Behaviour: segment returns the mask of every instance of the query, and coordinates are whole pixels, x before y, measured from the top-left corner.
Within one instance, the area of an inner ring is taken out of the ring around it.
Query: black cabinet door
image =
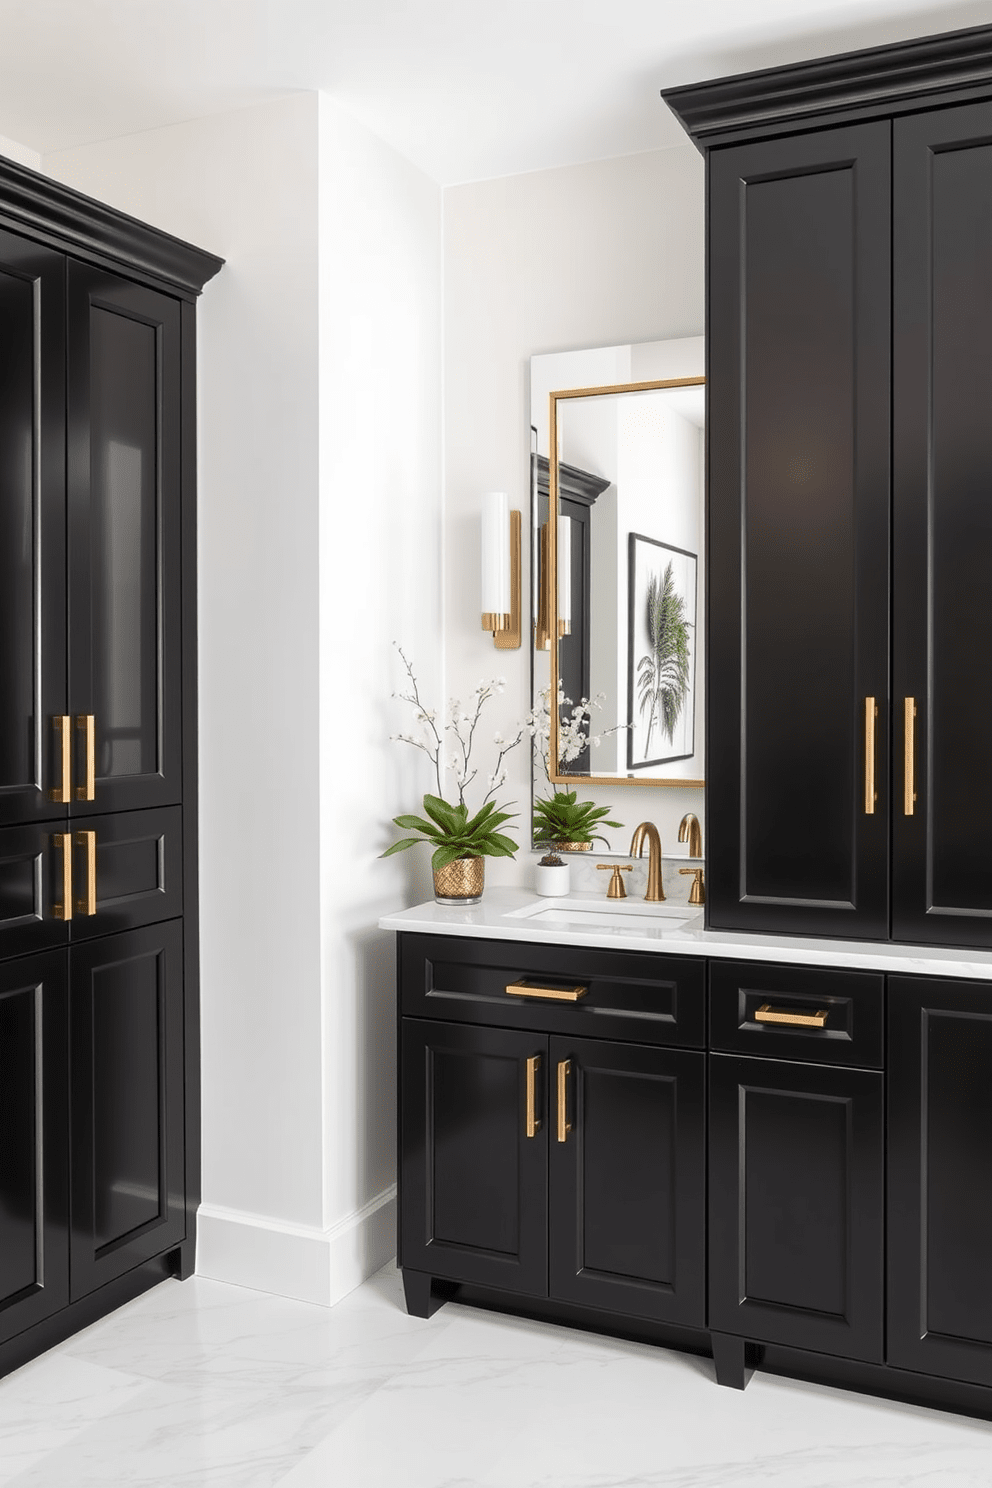
[[[66,890],[68,886],[72,903],[73,870],[71,840],[68,834],[68,821],[0,828],[0,957],[26,954],[48,948],[65,947],[68,936],[68,926],[65,916]]]
[[[707,877],[708,923],[715,927],[880,938],[888,934],[888,821],[887,798],[889,632],[890,127],[881,122],[711,151],[709,168],[708,458]],[[875,748],[869,761],[865,731],[874,723]],[[873,764],[875,800],[867,800],[868,772]],[[865,717],[872,697],[878,716]]]
[[[180,386],[180,313],[177,301],[95,269],[70,262],[68,284],[67,468],[69,600],[69,706],[74,719],[73,815],[80,815],[178,803],[181,799]],[[87,717],[93,718],[93,800],[87,797]]]
[[[182,808],[176,807],[91,817],[84,822],[74,822],[72,835],[73,853],[74,913],[69,931],[72,942],[178,917],[183,913]]]
[[[62,790],[61,723],[66,708],[64,343],[65,263],[63,256],[0,230],[0,504],[0,774],[0,826],[63,814],[65,807],[51,795]]]
[[[984,660],[992,643],[989,575],[992,570],[992,359],[992,103],[903,118],[894,123],[893,179],[894,461],[894,696],[893,936],[898,939],[973,945],[992,945],[992,776],[988,765],[992,725],[992,672]],[[906,737],[906,699],[916,710]],[[907,784],[907,747],[915,779]]]
[[[69,953],[70,991],[72,1178],[71,1294],[73,1300],[180,1243],[185,1235],[182,925],[174,920],[73,947]]]
[[[908,1369],[992,1386],[992,985],[907,978],[889,978],[888,1175],[888,1363]]]
[[[69,1289],[68,1116],[66,955],[57,951],[0,964],[0,1278],[0,1343],[65,1307]]]
[[[716,1331],[852,1358],[883,1361],[883,1095],[881,1074],[772,1060],[710,1055],[710,1225],[709,1326]]]
[[[700,1326],[705,1326],[705,1054],[553,1036],[550,1042],[551,1109],[548,1138],[550,1149],[550,1294],[555,1297],[617,1313]]]
[[[402,1019],[400,1264],[425,1273],[543,1297],[547,1293],[547,1039],[530,1032]],[[528,1060],[540,1061],[532,1070],[536,1129],[528,1136]]]

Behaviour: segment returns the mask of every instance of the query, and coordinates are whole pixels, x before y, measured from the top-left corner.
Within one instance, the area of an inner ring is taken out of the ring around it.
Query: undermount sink
[[[671,931],[698,917],[700,912],[686,905],[653,904],[644,902],[550,899],[510,913],[506,918],[523,919],[545,926],[626,930],[635,933]]]

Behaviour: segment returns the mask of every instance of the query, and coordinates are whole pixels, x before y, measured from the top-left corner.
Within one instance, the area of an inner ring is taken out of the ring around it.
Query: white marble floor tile
[[[0,1484],[7,1484],[17,1475],[82,1434],[93,1422],[128,1406],[147,1387],[147,1381],[127,1373],[111,1370],[53,1352],[27,1365],[0,1383]]]

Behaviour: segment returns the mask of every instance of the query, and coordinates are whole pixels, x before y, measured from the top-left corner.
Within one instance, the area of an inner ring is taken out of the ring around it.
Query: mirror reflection
[[[532,358],[534,673],[534,708],[549,710],[545,758],[536,762],[538,790],[556,779],[701,786],[704,772],[703,697],[705,397],[702,338]],[[557,689],[559,709],[547,709]]]

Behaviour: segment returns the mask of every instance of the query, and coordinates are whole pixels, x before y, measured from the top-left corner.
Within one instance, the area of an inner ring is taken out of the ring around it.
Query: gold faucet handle
[[[597,864],[598,871],[612,871],[612,877],[608,886],[607,895],[608,899],[621,899],[627,897],[625,886],[621,876],[623,871],[632,872],[632,865],[611,864],[611,865]]]
[[[680,875],[692,875],[694,880],[691,886],[688,902],[691,905],[705,905],[704,870],[701,868],[679,868]]]

